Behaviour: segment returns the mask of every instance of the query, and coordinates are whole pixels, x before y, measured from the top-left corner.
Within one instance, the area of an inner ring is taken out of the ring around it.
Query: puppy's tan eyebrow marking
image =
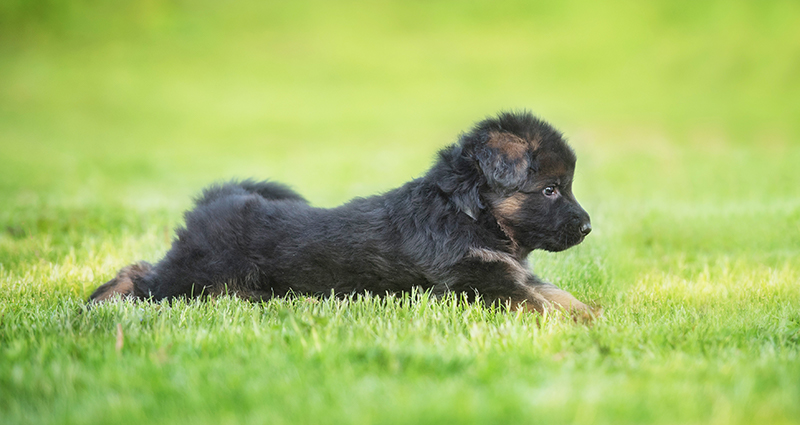
[[[555,152],[547,151],[541,152],[538,156],[539,168],[539,176],[544,177],[556,177],[560,178],[570,174],[570,170],[574,170],[574,167],[571,167],[560,158]]]

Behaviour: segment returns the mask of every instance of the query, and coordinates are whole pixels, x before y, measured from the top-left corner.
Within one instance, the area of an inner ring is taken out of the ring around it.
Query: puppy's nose
[[[592,228],[591,224],[588,222],[587,222],[583,224],[580,229],[581,233],[585,236],[589,234],[591,232]]]

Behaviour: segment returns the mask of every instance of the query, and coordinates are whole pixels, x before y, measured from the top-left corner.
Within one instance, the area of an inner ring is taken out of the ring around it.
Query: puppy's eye
[[[546,196],[550,197],[554,196],[557,192],[555,186],[548,186],[543,190],[543,194]]]

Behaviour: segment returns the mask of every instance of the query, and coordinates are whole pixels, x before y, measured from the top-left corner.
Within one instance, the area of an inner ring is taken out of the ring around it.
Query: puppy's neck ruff
[[[502,232],[508,240],[508,247],[512,254],[516,257],[520,257],[521,251],[520,246],[515,238],[514,239],[513,233],[509,226],[496,214],[492,211],[492,215],[498,226]]]

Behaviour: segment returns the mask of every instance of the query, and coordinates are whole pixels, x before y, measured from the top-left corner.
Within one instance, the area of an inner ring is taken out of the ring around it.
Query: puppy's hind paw
[[[114,278],[97,288],[88,299],[89,304],[103,302],[115,298],[135,298],[134,290],[135,286],[134,280],[145,275],[153,267],[148,263],[144,262],[140,262],[122,268]]]

